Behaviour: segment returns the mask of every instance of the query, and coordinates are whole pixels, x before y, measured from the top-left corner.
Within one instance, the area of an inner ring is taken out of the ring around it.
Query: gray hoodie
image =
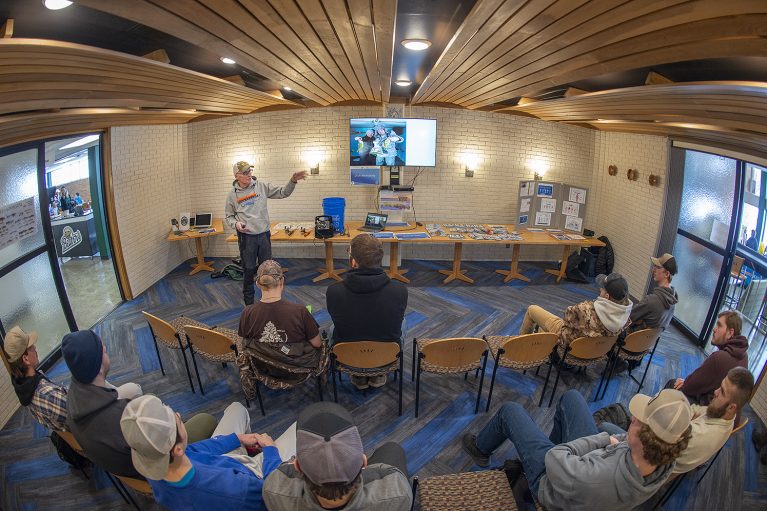
[[[631,312],[632,328],[666,328],[673,317],[675,305],[678,301],[678,296],[673,287],[663,287],[657,286],[639,302],[635,304]]]
[[[225,210],[225,222],[231,229],[235,229],[236,222],[244,222],[249,234],[259,234],[270,230],[270,222],[267,209],[267,198],[273,198],[280,199],[289,197],[297,185],[291,180],[284,186],[278,187],[266,182],[252,178],[250,185],[244,188],[240,187],[236,181],[227,196]]]
[[[625,440],[615,445],[610,445],[610,436],[606,433],[599,433],[553,447],[545,456],[546,471],[539,481],[538,500],[549,511],[563,510],[574,511],[584,511],[607,510],[613,511],[632,510],[653,496],[661,487],[672,473],[674,463],[659,467],[647,477],[642,477],[632,460],[628,445]]]
[[[599,296],[594,302],[594,308],[597,316],[608,331],[617,333],[621,332],[628,321],[633,304],[630,300],[626,300],[627,303],[621,304]]]

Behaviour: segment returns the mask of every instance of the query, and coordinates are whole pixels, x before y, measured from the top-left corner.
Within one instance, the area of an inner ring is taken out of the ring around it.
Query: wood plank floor
[[[505,369],[499,370],[490,413],[473,414],[478,381],[452,376],[424,375],[422,383],[419,419],[414,419],[414,385],[409,381],[412,338],[516,334],[528,304],[539,304],[560,315],[566,306],[596,296],[595,286],[567,283],[556,284],[553,277],[544,273],[544,265],[523,264],[523,273],[533,280],[528,284],[517,281],[504,285],[494,270],[505,266],[497,262],[467,262],[463,264],[476,283],[442,285],[437,269],[449,268],[448,262],[414,260],[403,263],[412,282],[409,286],[403,417],[396,416],[397,385],[363,393],[353,390],[346,379],[339,389],[339,402],[350,409],[358,422],[367,452],[389,440],[400,442],[407,452],[409,471],[422,477],[477,469],[460,449],[460,437],[465,431],[477,432],[504,400],[522,403],[545,432],[550,429],[555,408],[537,407],[545,371],[538,377]],[[204,411],[219,416],[232,400],[244,401],[235,367],[199,362],[205,394],[191,393],[179,352],[160,348],[168,376],[162,377],[148,326],[140,314],[143,309],[168,320],[182,314],[209,324],[235,328],[241,311],[241,284],[223,279],[214,280],[204,273],[189,277],[184,264],[134,300],[123,304],[96,328],[106,343],[112,362],[111,381],[118,384],[132,380],[142,385],[145,393],[156,394],[185,417]],[[3,487],[0,509],[10,511],[129,509],[103,475],[95,471],[88,480],[58,459],[43,429],[22,408],[0,432],[0,477]],[[755,423],[761,424],[749,408],[750,423],[743,434],[731,440],[701,485],[686,481],[664,509],[673,510],[730,510],[767,509],[767,467],[761,465],[749,439]],[[704,355],[673,328],[664,337],[650,367],[644,393],[655,393],[668,378],[686,375],[698,366]],[[278,435],[294,420],[301,409],[317,399],[314,383],[289,391],[265,391],[266,417],[261,417],[255,404],[250,404],[253,430]],[[327,330],[331,324],[325,306],[325,283],[312,284],[319,261],[306,259],[282,261],[288,267],[286,299],[311,305],[318,322]],[[601,366],[583,373],[563,373],[557,396],[566,388],[578,388],[591,401],[598,382]],[[626,405],[638,386],[623,375],[610,383],[604,400],[589,405],[594,409],[619,400]],[[68,383],[69,375],[62,362],[49,373],[55,380]],[[515,451],[507,442],[493,458],[493,464],[500,464]],[[490,362],[480,407],[483,411],[492,367]],[[140,499],[141,509],[160,509],[155,503]],[[326,387],[324,396],[332,396],[331,389]]]

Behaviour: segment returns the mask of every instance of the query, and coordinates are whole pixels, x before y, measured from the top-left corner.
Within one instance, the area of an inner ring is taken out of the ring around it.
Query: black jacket
[[[83,384],[72,378],[69,390],[67,404],[68,422],[70,430],[91,461],[112,474],[140,479],[145,479],[133,467],[130,448],[123,436],[120,426],[120,421],[123,411],[130,400],[118,398],[117,391],[90,384]]]
[[[327,309],[334,323],[333,342],[363,340],[400,341],[402,334],[401,326],[407,306],[408,294],[406,286],[399,282],[391,280],[381,267],[350,270],[344,277],[344,281],[335,283],[329,286],[326,295]]]

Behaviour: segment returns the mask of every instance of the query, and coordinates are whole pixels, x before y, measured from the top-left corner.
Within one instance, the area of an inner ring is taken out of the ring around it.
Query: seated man
[[[403,331],[402,327],[408,298],[408,289],[403,283],[391,280],[382,268],[383,248],[381,242],[376,238],[367,234],[359,234],[350,243],[350,263],[352,270],[346,273],[343,281],[332,284],[328,287],[326,297],[327,309],[332,319],[334,327],[332,338],[332,343],[363,340],[401,342]],[[360,389],[383,386],[386,382],[386,375],[375,377],[352,377],[353,384]]]
[[[633,417],[625,440],[598,432],[585,401],[577,390],[571,389],[562,396],[555,415],[553,431],[547,438],[520,404],[505,403],[478,435],[466,434],[463,438],[463,448],[479,466],[489,466],[489,456],[507,439],[511,440],[519,454],[518,475],[523,471],[537,500],[549,511],[562,510],[631,510],[651,497],[671,475],[675,460],[687,447],[690,436],[691,409],[683,393],[669,389],[662,390],[655,398],[637,393],[628,405]]]
[[[405,453],[400,446],[392,442],[387,443],[378,448],[369,459],[365,456],[359,432],[349,412],[339,405],[331,402],[321,402],[310,405],[299,414],[297,425],[295,462],[283,464],[266,479],[263,490],[263,497],[268,509],[275,511],[305,511],[327,509],[342,509],[346,511],[408,511],[411,507],[413,497],[407,475]]]
[[[7,332],[4,341],[4,348],[11,370],[12,384],[22,406],[26,407],[38,423],[53,431],[64,431],[68,430],[66,423],[67,389],[50,381],[43,373],[38,370],[39,360],[35,345],[37,338],[37,332],[26,333],[19,326],[15,326]]]
[[[527,334],[532,333],[537,325],[540,331],[555,333],[559,334],[559,344],[561,348],[565,348],[574,340],[580,337],[593,337],[618,335],[628,325],[632,304],[628,297],[628,284],[624,277],[616,272],[609,275],[597,275],[596,282],[600,289],[600,296],[595,301],[584,301],[565,309],[564,320],[536,305],[528,306],[519,334]]]
[[[267,364],[252,365],[259,359],[275,362],[279,366],[293,367],[310,370],[317,368],[320,362],[320,349],[322,344],[317,323],[305,306],[293,303],[282,299],[284,288],[284,278],[280,264],[273,260],[266,260],[259,266],[256,276],[256,284],[261,291],[261,300],[245,307],[240,318],[238,333],[244,340],[244,348],[239,361],[240,369],[240,376],[244,389],[252,389],[252,393],[245,391],[249,398],[254,398],[256,381],[254,371],[285,381],[297,383],[306,378],[305,374],[295,373]],[[254,357],[248,356],[248,352],[254,352]]]
[[[275,443],[268,434],[249,433],[250,421],[247,409],[239,403],[231,403],[210,439],[191,443],[188,432],[179,415],[155,396],[148,395],[134,399],[125,407],[120,424],[121,430],[132,450],[132,457],[137,470],[148,479],[157,502],[173,511],[190,510],[208,511],[213,510],[265,510],[261,494],[264,478],[281,463],[281,455],[290,458],[295,453],[295,425],[291,426]],[[249,456],[247,450],[261,447],[262,452],[253,457]]]
[[[741,367],[748,368],[748,339],[741,335],[742,321],[740,314],[736,311],[724,311],[719,314],[712,335],[711,345],[719,349],[706,358],[701,365],[685,379],[679,378],[667,382],[666,388],[672,387],[684,393],[693,404],[707,405],[713,396],[713,392],[719,387],[721,382],[733,367]]]
[[[630,316],[631,322],[631,330],[636,330],[650,328],[667,328],[674,314],[675,305],[678,301],[677,293],[671,285],[672,278],[677,272],[677,267],[675,259],[671,254],[666,253],[658,258],[650,258],[652,263],[652,274],[655,285],[654,289],[641,300],[633,305]]]
[[[727,376],[723,379],[719,388],[715,390],[714,397],[707,407],[696,405],[691,405],[693,416],[691,423],[691,437],[687,447],[676,461],[673,473],[680,474],[688,472],[703,464],[713,456],[724,446],[736,424],[736,419],[743,408],[750,400],[754,385],[754,377],[747,369],[740,367],[735,367],[728,372]],[[605,421],[599,426],[599,430],[615,435],[625,433],[622,429]]]
[[[130,400],[141,395],[141,387],[134,383],[128,383],[116,388],[106,380],[110,367],[110,360],[105,347],[99,336],[90,330],[83,330],[65,335],[62,342],[62,355],[72,375],[67,402],[68,427],[91,461],[108,472],[118,475],[136,478],[142,477],[133,466],[129,447],[120,430],[119,423],[124,409]],[[190,429],[194,429],[194,439],[207,438],[215,426],[215,419],[207,414],[199,414],[190,420]]]

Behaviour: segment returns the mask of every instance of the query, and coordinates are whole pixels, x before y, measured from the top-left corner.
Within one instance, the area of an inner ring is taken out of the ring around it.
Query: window
[[[48,171],[48,186],[60,186],[75,181],[89,178],[88,157],[86,152],[81,152],[76,157],[51,166]]]
[[[767,208],[765,204],[765,195],[762,183],[767,183],[765,176],[766,169],[747,163],[745,167],[743,205],[740,228],[738,235],[738,242],[754,250],[758,250],[763,253],[765,242],[767,242],[767,230],[765,226],[765,212]]]

